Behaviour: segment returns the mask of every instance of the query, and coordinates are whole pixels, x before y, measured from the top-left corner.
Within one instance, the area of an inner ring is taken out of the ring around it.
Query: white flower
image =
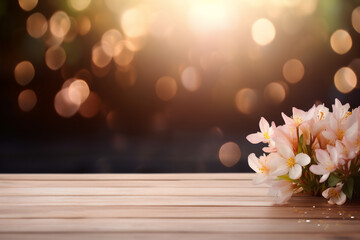
[[[277,161],[277,170],[274,171],[274,174],[278,175],[283,175],[288,173],[290,178],[293,179],[298,179],[301,177],[302,173],[302,167],[308,165],[310,162],[310,158],[307,154],[303,153],[300,153],[295,156],[295,155],[291,148],[286,145],[280,143],[277,147],[278,152],[274,154],[274,162]]]
[[[344,204],[346,200],[346,196],[342,191],[343,183],[338,183],[335,188],[331,187],[322,192],[322,196],[327,199],[329,199],[328,202],[328,203],[333,205],[334,204],[340,205]]]
[[[260,130],[262,132],[256,132],[258,133],[251,134],[246,137],[248,141],[254,144],[256,144],[261,142],[265,143],[269,143],[272,136],[274,132],[274,124],[273,122],[271,128],[268,122],[267,122],[265,118],[261,117],[259,124]]]
[[[292,112],[293,113],[292,118],[289,117],[283,113],[282,112],[282,116],[286,125],[298,127],[300,125],[305,121],[307,121],[313,118],[316,110],[315,105],[313,107],[306,112],[297,108],[293,107]]]
[[[332,171],[333,173],[337,168],[339,161],[338,154],[336,148],[329,148],[330,156],[327,150],[317,149],[315,151],[317,160],[319,164],[317,165],[311,165],[309,170],[313,173],[317,175],[323,175],[320,179],[320,183],[326,181]]]
[[[340,121],[345,118],[349,115],[349,113],[348,111],[350,107],[349,103],[342,105],[342,103],[337,99],[335,99],[335,104],[332,105],[333,113],[334,118],[338,121]]]
[[[292,182],[285,180],[276,181],[278,180],[272,182],[272,186],[269,190],[269,194],[270,196],[274,196],[276,197],[275,202],[277,204],[284,204],[290,199],[294,192],[294,188],[295,186]]]
[[[347,118],[346,125],[347,125],[343,140],[342,142],[344,146],[344,151],[343,151],[348,159],[350,159],[354,158],[359,151],[360,149],[360,125],[359,127],[360,119],[360,108],[355,108],[352,112]]]
[[[267,157],[264,153],[264,155],[257,158],[255,154],[253,153],[251,153],[248,157],[248,163],[251,168],[257,173],[256,176],[253,181],[255,185],[256,184],[260,184],[266,182],[269,178],[272,171],[270,170],[272,170]]]
[[[324,120],[326,119],[329,113],[329,109],[328,108],[323,105],[325,104],[321,104],[316,107],[314,118],[315,118],[315,121],[319,121]]]
[[[348,111],[350,107],[348,103],[344,105],[342,105],[340,101],[336,98],[334,106],[332,104],[333,112],[326,120],[327,124],[325,128],[327,129],[322,132],[322,134],[327,140],[329,144],[334,145],[336,140],[342,140],[346,133],[348,133],[347,129],[349,128],[348,124],[347,123],[347,119],[352,113]]]

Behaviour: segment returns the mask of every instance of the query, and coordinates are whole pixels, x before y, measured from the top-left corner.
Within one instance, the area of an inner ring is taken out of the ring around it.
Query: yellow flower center
[[[338,128],[337,133],[338,139],[341,140],[343,139],[345,132],[346,131],[343,131],[339,129]]]
[[[300,125],[302,122],[303,121],[301,117],[297,116],[293,116],[295,117],[293,119],[296,124],[296,125]]]
[[[263,135],[265,139],[269,140],[270,138],[269,134],[267,133],[269,132],[264,132]]]
[[[292,157],[290,157],[287,161],[287,166],[292,167],[295,165],[295,159]]]
[[[353,113],[351,112],[347,112],[346,116],[344,118],[346,119],[348,117]]]
[[[325,168],[326,170],[331,172],[332,171],[335,169],[336,169],[336,167],[332,165],[330,166],[329,166]]]
[[[267,167],[265,166],[261,166],[263,167],[259,168],[259,170],[261,174],[266,173],[269,171]]]
[[[329,198],[338,198],[340,195],[340,193],[334,189],[330,189],[332,190],[329,190]]]

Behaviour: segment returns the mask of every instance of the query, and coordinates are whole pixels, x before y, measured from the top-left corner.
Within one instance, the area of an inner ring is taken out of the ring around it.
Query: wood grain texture
[[[360,239],[360,202],[349,202],[342,206],[331,206],[323,198],[304,195],[295,195],[287,205],[273,205],[273,198],[267,195],[268,191],[266,185],[256,186],[252,185],[253,174],[52,174],[0,174],[0,239],[134,239],[286,239],[290,238],[295,239]]]

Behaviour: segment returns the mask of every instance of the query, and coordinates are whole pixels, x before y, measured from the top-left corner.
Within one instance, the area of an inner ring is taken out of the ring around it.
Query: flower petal
[[[291,148],[288,146],[284,144],[278,144],[277,146],[278,152],[280,155],[286,159],[288,159],[295,156],[294,155],[294,154]]]
[[[336,200],[335,203],[338,205],[343,205],[345,202],[346,200],[346,196],[341,190],[340,195]]]
[[[325,198],[328,199],[329,197],[329,192],[331,188],[329,188],[325,190],[320,194]]]
[[[329,172],[325,174],[321,177],[319,182],[321,183],[325,182],[328,178],[330,174]]]
[[[281,114],[286,125],[293,125],[294,123],[293,119],[289,117],[283,113],[281,113]]]
[[[259,132],[255,133],[254,133],[247,136],[246,138],[250,143],[255,144],[262,142],[264,140],[263,135]]]
[[[292,179],[299,179],[301,177],[302,173],[302,168],[299,164],[295,164],[294,166],[290,168],[289,173],[289,177]]]
[[[303,153],[300,153],[296,155],[295,160],[296,163],[302,166],[305,166],[309,164],[311,160],[309,156],[307,154]]]
[[[279,176],[287,174],[289,172],[289,168],[285,165],[280,165],[273,169],[272,170],[270,173],[270,175],[277,176]]]
[[[317,149],[315,150],[316,154],[316,158],[318,162],[322,165],[327,165],[331,162],[330,157],[327,151],[321,149]]]
[[[269,124],[264,117],[261,117],[259,124],[260,129],[262,133],[267,132],[268,132],[270,126],[269,125]]]
[[[253,183],[256,185],[263,184],[261,183],[267,182],[265,181],[269,178],[263,174],[256,174],[255,178],[253,179]]]
[[[255,172],[259,172],[259,167],[261,167],[259,163],[259,161],[255,154],[253,153],[251,153],[248,157],[248,164]]]
[[[327,173],[327,172],[323,166],[321,165],[311,165],[310,168],[309,168],[311,172],[317,175],[322,175]]]

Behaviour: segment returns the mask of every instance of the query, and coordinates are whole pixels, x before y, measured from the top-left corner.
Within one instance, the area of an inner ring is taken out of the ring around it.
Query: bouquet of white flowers
[[[337,98],[331,112],[323,105],[313,106],[308,112],[293,108],[291,118],[282,113],[285,124],[277,127],[272,121],[271,125],[262,117],[259,124],[261,131],[247,136],[247,140],[254,144],[262,142],[268,145],[262,149],[266,153],[258,158],[253,152],[248,157],[248,165],[257,173],[254,180],[255,184],[267,183],[271,187],[269,193],[276,197],[276,203],[286,203],[294,193],[303,192],[310,193],[314,195],[321,195],[328,200],[328,203],[341,205],[345,203],[346,199],[359,198],[360,194],[360,120],[359,107],[351,111],[349,104],[343,105]]]

